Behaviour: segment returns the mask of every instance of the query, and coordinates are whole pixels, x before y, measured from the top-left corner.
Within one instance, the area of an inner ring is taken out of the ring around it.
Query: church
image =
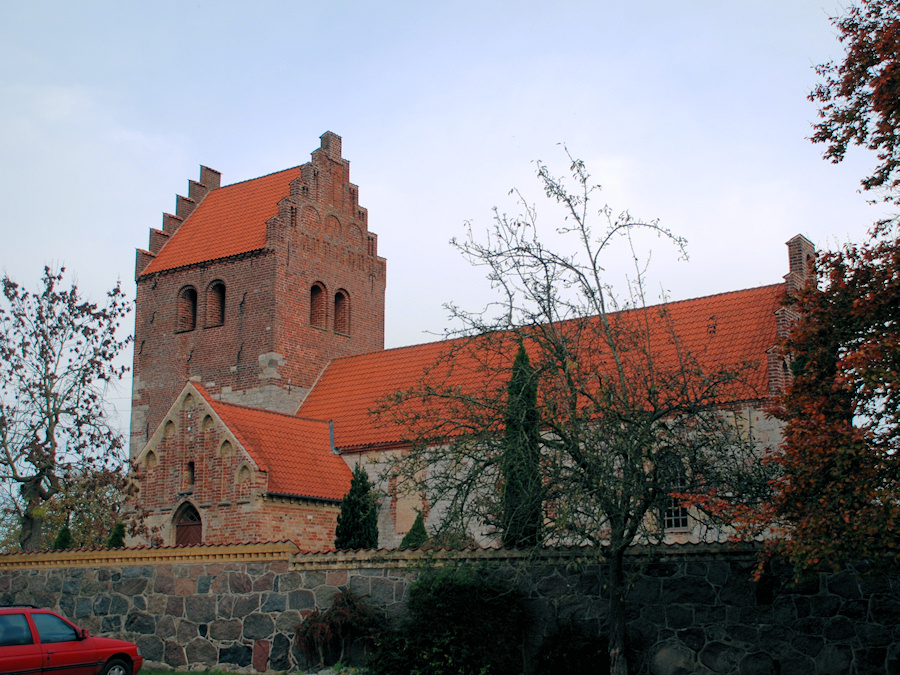
[[[290,540],[308,552],[331,549],[342,496],[349,490],[352,468],[361,463],[377,483],[386,456],[404,450],[403,428],[375,423],[369,411],[393,392],[411,387],[443,353],[445,343],[437,342],[384,350],[386,260],[378,255],[378,235],[368,230],[368,211],[359,205],[359,189],[351,181],[340,137],[327,131],[307,164],[225,186],[218,171],[201,166],[198,181],[189,180],[187,196],[177,196],[175,214],[163,214],[162,229],[150,229],[148,248],[136,250],[137,287],[130,452],[140,490],[138,501],[155,541],[166,546]],[[720,357],[752,362],[758,400],[747,401],[745,413],[759,442],[772,446],[780,441],[778,424],[761,412],[766,402],[783,388],[787,373],[775,346],[791,322],[790,309],[780,306],[786,289],[801,285],[814,248],[799,234],[788,242],[789,264],[785,282],[667,304],[680,341],[705,340]],[[421,499],[392,495],[384,484],[379,516],[379,545],[396,547],[424,505]],[[711,319],[715,325],[715,341],[708,339]]]

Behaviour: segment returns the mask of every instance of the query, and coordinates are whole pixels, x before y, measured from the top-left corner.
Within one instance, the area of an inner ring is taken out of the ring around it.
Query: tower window
[[[345,290],[340,290],[335,294],[334,303],[334,332],[342,334],[349,335],[350,331],[350,312],[349,299]]]
[[[179,293],[177,306],[176,327],[176,332],[184,332],[194,330],[196,326],[197,310],[197,290],[191,286],[186,286]]]
[[[310,294],[310,325],[320,328],[327,328],[327,316],[326,295],[324,286],[320,283],[316,283],[311,287]]]
[[[219,281],[214,281],[208,288],[206,302],[206,327],[214,327],[224,325],[225,309],[225,286],[223,282]]]

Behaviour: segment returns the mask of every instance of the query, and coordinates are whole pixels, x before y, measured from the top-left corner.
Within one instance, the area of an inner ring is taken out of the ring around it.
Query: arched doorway
[[[200,514],[192,504],[186,503],[177,511],[174,519],[176,534],[176,539],[175,543],[177,546],[198,545],[202,543],[202,523]]]

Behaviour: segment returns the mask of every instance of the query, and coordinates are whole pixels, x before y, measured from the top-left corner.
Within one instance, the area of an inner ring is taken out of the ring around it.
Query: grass
[[[189,671],[157,670],[153,669],[141,668],[139,675],[234,675],[233,673],[229,673],[219,670]]]
[[[142,668],[139,675],[234,675],[234,673],[229,673],[219,670],[189,671],[161,670]],[[341,675],[362,675],[366,672],[361,669],[338,665],[332,666]],[[302,675],[300,672],[295,671],[296,675]]]

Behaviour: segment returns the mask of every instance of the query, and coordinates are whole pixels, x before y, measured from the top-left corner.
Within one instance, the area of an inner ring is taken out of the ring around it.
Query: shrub
[[[68,524],[64,523],[59,531],[52,548],[55,550],[66,550],[71,548],[73,544],[73,538]]]
[[[369,667],[375,675],[516,675],[522,672],[522,643],[528,616],[521,595],[507,584],[482,578],[466,569],[426,572],[411,586],[407,603],[408,616],[394,631],[377,637]]]
[[[420,548],[428,539],[427,531],[424,524],[424,518],[422,512],[419,512],[412,526],[403,538],[400,545],[400,549],[413,548]]]
[[[354,469],[349,490],[342,500],[335,533],[335,548],[340,550],[378,548],[378,508],[376,496],[364,468],[358,464]]]
[[[327,661],[334,663],[343,661],[346,653],[356,639],[367,637],[371,633],[374,623],[372,615],[367,605],[347,588],[343,588],[334,598],[332,605],[322,613],[316,609],[295,627],[295,640],[308,660],[317,659],[318,666],[324,666]]]
[[[116,523],[106,543],[106,548],[120,548],[125,546],[125,537],[126,533],[124,523]]]
[[[534,661],[534,672],[543,675],[569,675],[573,673],[589,672],[598,674],[609,673],[608,642],[599,636],[589,637],[573,625],[565,625],[544,639]]]

